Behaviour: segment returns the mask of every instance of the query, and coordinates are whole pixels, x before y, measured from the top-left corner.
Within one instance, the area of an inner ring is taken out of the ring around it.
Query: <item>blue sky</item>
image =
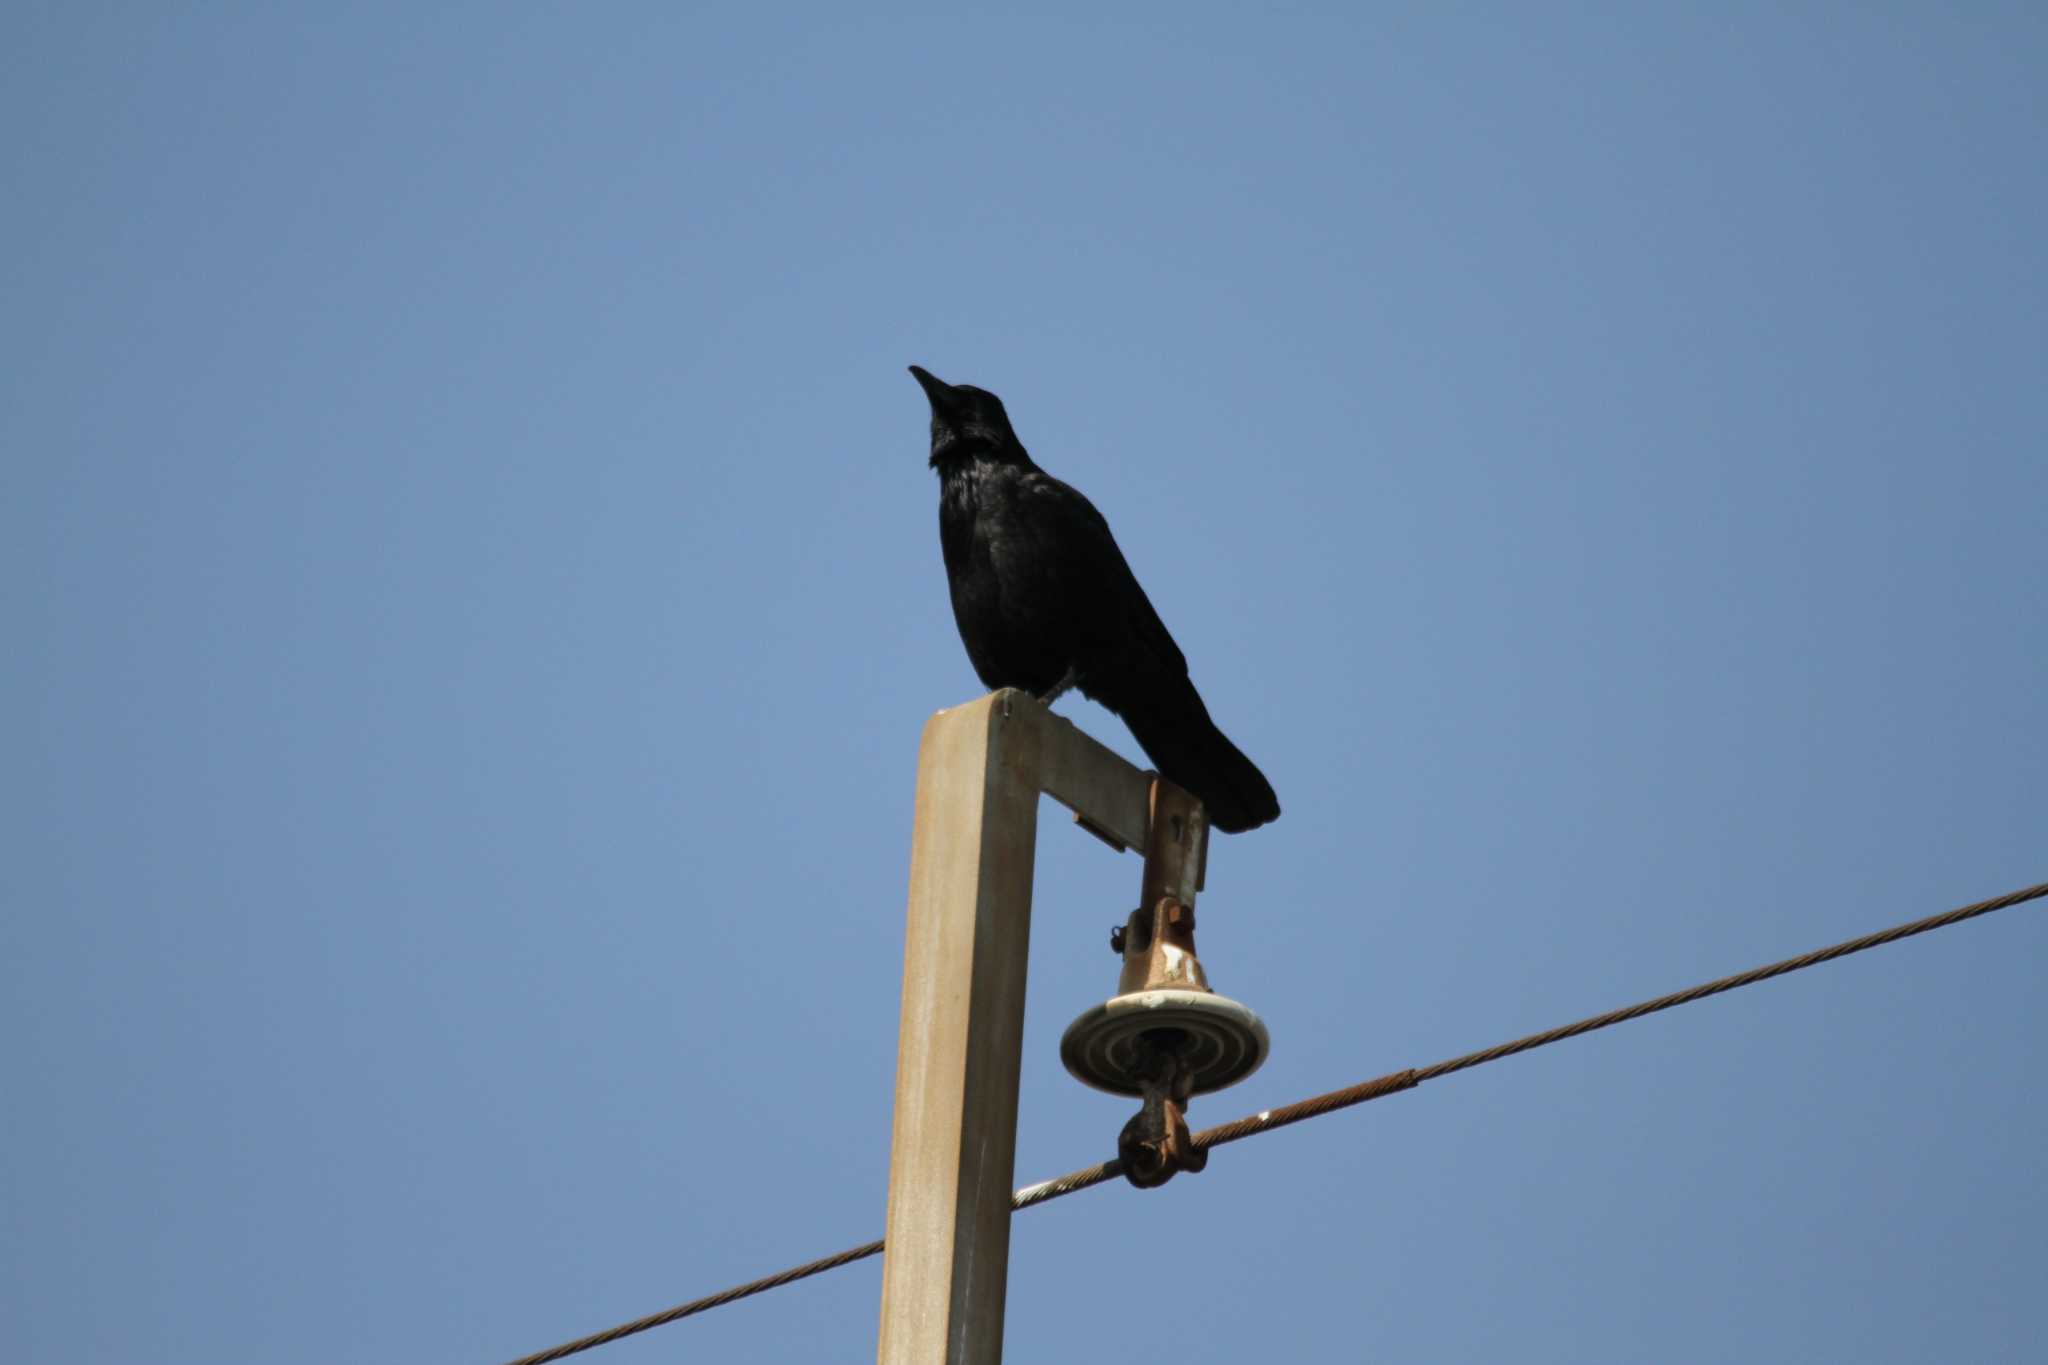
[[[2048,877],[2043,709],[2048,19],[2024,5],[1408,6],[1086,9],[16,5],[0,25],[8,214],[0,222],[1,892],[0,1353],[23,1362],[502,1360],[881,1233],[916,737],[929,712],[979,694],[946,607],[915,363],[1001,392],[1033,455],[1103,509],[1223,726],[1273,778],[1283,820],[1214,849],[1201,946],[1213,982],[1266,1017],[1275,1049],[1261,1074],[1193,1110],[1211,1124]],[[1163,1297],[1180,1360],[2013,1360],[2038,1343],[2047,924],[2023,908],[1242,1143],[1157,1193],[1098,1188],[1017,1219],[1007,1347],[1013,1361],[1096,1359],[1154,1348]],[[1018,1162],[1020,1184],[1105,1157],[1128,1108],[1065,1077],[1057,1035],[1115,981],[1103,934],[1136,897],[1138,865],[1049,818],[1041,836]],[[592,1361],[869,1359],[880,1268],[873,1261],[614,1346]],[[1074,697],[1060,709],[1133,758],[1122,723]]]

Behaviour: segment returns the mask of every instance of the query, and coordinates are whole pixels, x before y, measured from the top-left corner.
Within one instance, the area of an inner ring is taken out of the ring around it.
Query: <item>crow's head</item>
[[[1000,399],[993,393],[968,385],[949,385],[917,365],[908,368],[926,392],[932,410],[930,464],[935,467],[947,459],[978,452],[1001,454],[1021,450]]]

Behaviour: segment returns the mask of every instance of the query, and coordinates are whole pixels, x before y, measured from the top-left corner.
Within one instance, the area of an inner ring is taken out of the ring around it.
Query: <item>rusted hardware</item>
[[[1140,907],[1129,916],[1120,936],[1113,933],[1111,945],[1125,957],[1117,993],[1154,989],[1209,989],[1194,951],[1195,895],[1206,852],[1208,832],[1205,811],[1194,797],[1164,779],[1155,779],[1152,791],[1152,823],[1147,842]]]
[[[1162,897],[1149,907],[1133,911],[1125,924],[1112,932],[1112,944],[1124,957],[1117,994],[1163,989],[1208,991],[1210,987],[1194,948],[1194,911],[1169,897]]]
[[[1123,1127],[1118,1138],[1119,1166],[1132,1185],[1154,1188],[1181,1171],[1200,1171],[1206,1164],[1206,1150],[1193,1145],[1186,1113],[1191,1096],[1232,1085],[1259,1067],[1270,1045],[1264,1025],[1248,1007],[1213,992],[1195,952],[1195,898],[1200,886],[1208,833],[1205,813],[1194,797],[1163,779],[1153,780],[1140,906],[1108,935],[1122,962],[1117,994],[1081,1014],[1061,1036],[1061,1060],[1075,1077],[1100,1090],[1143,1098],[1140,1110]]]
[[[1151,985],[1187,988],[1187,983],[1167,969],[1136,962],[1132,955],[1150,953],[1156,941],[1169,942],[1178,954],[1193,955],[1194,902],[1205,872],[1209,830],[1204,809],[1194,797],[1167,780],[1154,777],[1151,794],[1151,822],[1146,846],[1140,909],[1133,913],[1126,925],[1112,927],[1109,940],[1113,951],[1128,958],[1119,993],[1146,988],[1143,983],[1158,975]],[[1163,905],[1167,907],[1163,921],[1156,919]]]
[[[1157,990],[1209,990],[1194,944],[1194,902],[1205,860],[1208,830],[1204,809],[1189,793],[1163,780],[1155,780],[1140,905],[1112,941],[1124,957],[1117,994]],[[1118,1150],[1127,1180],[1139,1189],[1165,1184],[1177,1171],[1199,1171],[1206,1163],[1206,1153],[1192,1147],[1186,1115],[1193,1076],[1185,1061],[1190,1039],[1179,1029],[1148,1030],[1140,1040],[1134,1077],[1142,1088],[1143,1105],[1119,1133]]]
[[[1164,778],[1154,778],[1150,794],[1151,816],[1147,837],[1141,904],[1153,904],[1160,896],[1172,896],[1191,910],[1202,883],[1209,831],[1206,813],[1197,798]]]
[[[1143,1107],[1125,1124],[1118,1137],[1118,1154],[1126,1179],[1136,1188],[1153,1188],[1164,1184],[1180,1171],[1198,1172],[1206,1166],[1207,1151],[1194,1146],[1186,1117],[1192,1074],[1182,1060],[1187,1037],[1178,1030],[1166,1029],[1148,1032],[1142,1039],[1140,1083],[1143,1088]]]

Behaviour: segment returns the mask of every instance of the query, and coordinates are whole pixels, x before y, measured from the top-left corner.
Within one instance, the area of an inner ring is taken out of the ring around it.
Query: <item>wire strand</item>
[[[2047,896],[2048,882],[1890,928],[1827,947],[1416,1069],[1400,1071],[1193,1133],[1193,1146],[1203,1150],[1414,1088],[1422,1083],[1554,1043]],[[877,1254],[885,1248],[878,1240],[509,1362],[513,1365],[541,1365]],[[1114,1159],[1019,1189],[1012,1198],[1013,1211],[1030,1208],[1113,1179],[1122,1173],[1121,1163]]]
[[[878,1254],[884,1249],[884,1242],[878,1240],[710,1295],[514,1361],[508,1365],[543,1365],[716,1307]]]

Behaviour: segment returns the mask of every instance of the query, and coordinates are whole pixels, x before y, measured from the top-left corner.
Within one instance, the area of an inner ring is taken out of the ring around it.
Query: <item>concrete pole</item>
[[[1113,845],[1146,846],[1150,777],[1088,738],[1024,693],[1007,690],[932,716],[922,739],[914,828],[878,1360],[886,1365],[996,1365],[1001,1356],[1038,795],[1046,791],[1076,811],[1084,826]]]
[[[996,696],[932,716],[922,740],[912,855],[879,1355],[884,1365],[962,1365],[1000,1360],[1036,823],[1036,726],[1012,724]]]

